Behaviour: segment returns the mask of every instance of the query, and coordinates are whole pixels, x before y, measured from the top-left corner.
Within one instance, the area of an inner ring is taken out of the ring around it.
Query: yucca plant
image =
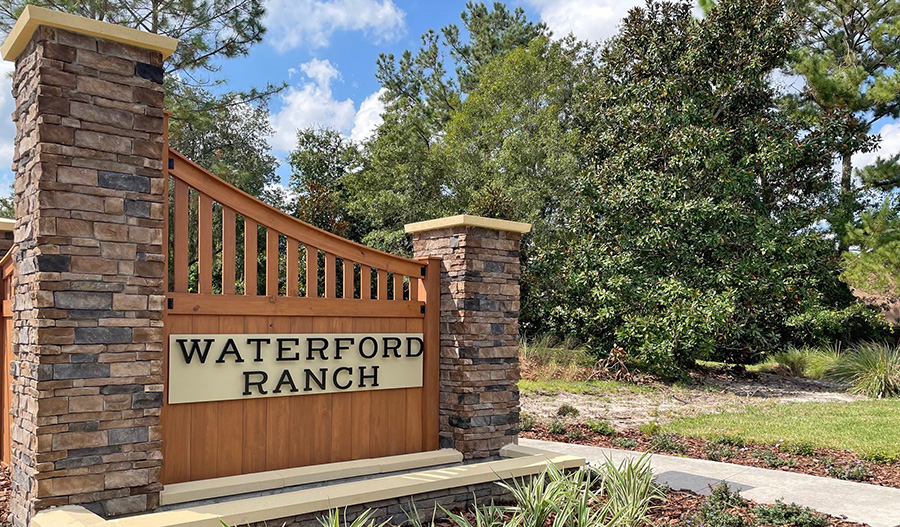
[[[454,513],[441,506],[441,510],[446,514],[448,519],[458,527],[503,527],[505,524],[505,508],[495,505],[492,501],[490,505],[479,507],[476,500],[473,507],[474,519],[474,523],[464,515]]]
[[[878,398],[900,396],[900,344],[896,345],[874,342],[863,342],[853,346],[845,353],[841,357],[831,369],[829,375],[834,378],[848,382],[851,386],[852,392]]]
[[[654,481],[654,477],[650,465],[650,457],[647,453],[635,460],[628,459],[617,465],[609,458],[599,469],[602,479],[601,492],[610,506],[610,512],[614,518],[614,527],[634,527],[648,523],[650,511],[655,508],[654,501],[662,500],[666,496],[663,491]]]
[[[377,524],[374,520],[374,511],[368,509],[349,522],[348,520],[346,507],[341,515],[341,510],[335,509],[330,510],[327,516],[318,520],[321,527],[383,527],[387,525],[388,521]]]

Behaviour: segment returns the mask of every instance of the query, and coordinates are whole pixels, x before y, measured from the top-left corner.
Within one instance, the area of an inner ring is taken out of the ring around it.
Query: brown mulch
[[[885,464],[877,464],[862,460],[857,454],[851,451],[817,448],[814,455],[800,455],[782,451],[773,446],[747,443],[743,448],[729,447],[729,452],[718,450],[721,457],[718,461],[769,469],[795,472],[826,477],[835,477],[829,470],[828,460],[836,467],[851,468],[859,464],[866,467],[866,476],[856,481],[884,486],[900,488],[900,462]],[[545,424],[538,423],[532,430],[521,432],[520,437],[544,440],[639,451],[647,451],[651,449],[651,438],[644,433],[634,428],[618,431],[614,437],[599,435],[583,424],[567,424],[568,431],[577,428],[581,433],[581,437],[549,433]],[[660,452],[661,454],[678,455],[701,459],[710,459],[710,450],[707,446],[708,440],[678,436],[673,436],[684,448],[684,452]],[[627,448],[612,441],[619,438],[632,440],[636,445]],[[780,467],[772,466],[776,459],[789,465]]]
[[[693,523],[688,523],[700,508],[705,497],[688,491],[670,491],[666,494],[666,500],[659,508],[652,510],[650,516],[654,526],[677,525],[690,527]],[[755,525],[756,515],[753,511],[753,502],[747,502],[750,506],[742,508],[735,508],[728,511],[743,517],[749,525]],[[831,527],[863,527],[867,524],[856,523],[832,516],[824,515],[829,519]]]

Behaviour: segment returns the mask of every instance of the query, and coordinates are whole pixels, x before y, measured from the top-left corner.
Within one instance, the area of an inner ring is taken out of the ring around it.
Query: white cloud
[[[361,104],[359,110],[356,115],[350,137],[352,140],[359,142],[369,138],[383,121],[382,116],[385,106],[381,98],[386,89],[382,88],[365,99]]]
[[[900,152],[900,123],[896,122],[893,122],[883,125],[879,132],[881,136],[881,140],[876,151],[854,155],[852,159],[854,167],[861,168],[869,165],[875,162],[878,157],[887,158]]]
[[[11,94],[11,73],[14,69],[14,63],[3,61],[0,65],[0,196],[5,196],[11,193],[10,186],[13,182],[14,176],[11,166],[14,153],[15,126],[10,117],[14,109],[15,102]]]
[[[264,22],[268,30],[267,38],[276,49],[282,52],[305,45],[311,48],[327,46],[333,33],[337,31],[362,31],[377,42],[387,41],[397,38],[405,33],[405,12],[396,6],[392,0],[267,0],[266,5],[267,13]]]
[[[632,7],[645,5],[645,0],[528,0],[529,4],[539,10],[541,19],[550,27],[556,37],[562,37],[572,32],[578,39],[597,41],[602,41],[614,35],[621,21]]]
[[[358,110],[353,99],[335,100],[331,86],[333,82],[340,79],[340,72],[327,60],[314,59],[301,65],[300,69],[309,80],[301,84],[290,86],[282,96],[282,107],[272,115],[272,123],[275,133],[272,143],[275,150],[288,151],[296,145],[296,130],[308,127],[328,127],[338,130],[355,140],[360,141],[368,138],[382,121],[381,116],[385,107],[380,100],[381,90],[370,95],[361,103]]]

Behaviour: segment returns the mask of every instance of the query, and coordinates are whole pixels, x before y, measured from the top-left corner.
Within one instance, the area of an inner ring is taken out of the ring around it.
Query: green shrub
[[[763,461],[771,468],[777,468],[792,467],[796,464],[793,458],[783,459],[774,455],[768,454],[762,456]]]
[[[837,463],[832,460],[826,460],[828,476],[844,480],[859,481],[865,480],[868,476],[868,470],[861,460],[851,463],[843,462]]]
[[[744,508],[748,502],[740,496],[738,491],[732,491],[724,481],[712,488],[712,492],[702,503],[698,514],[700,523],[706,527],[749,527],[748,522],[739,515],[729,511],[735,508]]]
[[[726,510],[730,508],[741,508],[747,505],[747,500],[742,497],[739,490],[732,491],[728,484],[724,481],[721,481],[711,489],[710,495],[705,499],[705,503],[711,507],[718,510]]]
[[[595,433],[600,435],[607,436],[611,436],[615,435],[616,431],[614,427],[608,420],[602,419],[590,419],[586,423],[589,429]]]
[[[774,373],[784,374],[796,377],[803,377],[809,363],[809,353],[804,349],[790,348],[784,351],[775,353],[769,357],[767,362],[774,365],[771,371]]]
[[[567,430],[565,424],[561,420],[557,419],[553,419],[548,426],[548,431],[550,434],[559,435],[565,434]]]
[[[876,450],[874,451],[866,452],[861,456],[863,460],[877,464],[892,464],[898,461],[898,454],[889,452]]]
[[[639,426],[638,430],[647,436],[651,437],[658,434],[662,432],[662,427],[654,421]]]
[[[788,319],[789,339],[795,346],[821,346],[835,341],[850,342],[889,338],[892,334],[893,329],[878,308],[856,302],[841,309],[820,308],[807,310]]]
[[[681,442],[676,435],[665,433],[658,433],[652,436],[650,446],[651,450],[682,454],[686,452],[686,447]]]
[[[745,442],[744,439],[738,436],[726,435],[716,435],[708,441],[707,445],[715,447],[730,447],[741,448],[745,446]]]
[[[650,524],[648,515],[652,508],[654,501],[663,499],[665,495],[661,488],[655,484],[654,477],[650,465],[650,457],[645,454],[636,459],[627,459],[617,465],[610,459],[600,466],[599,471],[602,483],[601,492],[610,506],[610,511],[617,520],[613,523],[617,527],[635,527]],[[592,525],[588,523],[580,523],[577,525]]]
[[[770,524],[778,526],[785,525],[792,525],[795,527],[827,527],[830,523],[829,519],[825,516],[817,513],[810,509],[794,504],[786,505],[782,500],[777,500],[774,505],[766,506],[757,506],[755,510],[758,519],[760,523]]]
[[[580,428],[574,427],[566,431],[566,436],[568,440],[575,441],[581,440],[584,438],[584,434]]]
[[[525,431],[532,431],[536,423],[536,419],[532,415],[525,412],[521,412],[519,420],[520,430]]]
[[[621,437],[616,437],[611,440],[612,445],[624,449],[630,449],[634,448],[638,443],[634,440],[629,438]]]
[[[814,446],[810,442],[804,441],[789,443],[780,443],[778,446],[779,450],[795,455],[804,456],[814,456],[816,453]]]
[[[900,394],[900,344],[892,345],[887,343],[863,342],[853,346],[845,353],[841,357],[830,371],[829,376],[851,383],[851,391],[871,397],[894,397]]]
[[[574,417],[579,415],[580,411],[576,408],[570,404],[566,403],[559,407],[557,411],[557,415],[561,417],[567,417],[571,416]]]

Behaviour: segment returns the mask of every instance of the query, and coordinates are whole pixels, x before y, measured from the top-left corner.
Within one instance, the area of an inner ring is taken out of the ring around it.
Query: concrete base
[[[407,514],[418,512],[429,519],[438,505],[448,509],[464,507],[476,499],[480,502],[502,501],[506,498],[504,489],[495,484],[500,481],[539,474],[549,463],[565,470],[584,466],[584,459],[571,456],[524,450],[511,445],[503,451],[510,458],[478,463],[460,464],[379,477],[239,498],[226,501],[193,503],[163,511],[112,520],[106,520],[80,507],[68,506],[42,511],[32,521],[32,527],[212,527],[250,525],[263,522],[286,527],[313,527],[330,510],[338,509],[351,518],[371,508],[380,522],[395,516],[395,524],[405,520]]]

